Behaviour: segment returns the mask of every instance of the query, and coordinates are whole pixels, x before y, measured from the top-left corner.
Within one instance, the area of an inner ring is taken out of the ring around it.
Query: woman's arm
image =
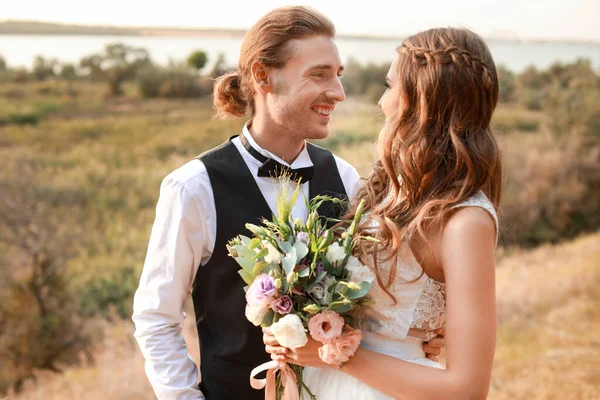
[[[360,348],[342,370],[376,389],[398,399],[485,399],[488,393],[495,347],[496,328],[495,273],[494,253],[496,240],[495,223],[486,211],[473,207],[458,210],[449,220],[442,233],[436,256],[443,267],[446,282],[447,310],[446,340],[447,352],[447,369],[443,370],[422,366]],[[315,350],[313,345],[287,352],[286,361],[323,368],[327,364],[315,362],[314,355],[306,354]]]

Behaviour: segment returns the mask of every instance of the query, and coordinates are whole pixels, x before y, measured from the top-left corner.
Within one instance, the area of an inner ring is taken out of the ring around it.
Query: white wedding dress
[[[434,368],[443,368],[440,364],[426,358],[422,346],[427,336],[423,336],[424,330],[431,331],[444,326],[446,317],[445,302],[445,284],[434,280],[425,274],[408,246],[404,245],[397,259],[396,277],[389,290],[396,299],[396,305],[374,280],[370,295],[375,304],[363,308],[358,316],[359,325],[364,335],[360,347],[372,351],[384,354],[410,362]],[[357,400],[387,400],[391,398],[347,374],[333,369],[304,368],[303,380],[318,400],[352,399]],[[480,207],[490,213],[498,225],[498,221],[494,206],[482,191],[454,207]],[[385,264],[378,264],[385,277],[389,269]],[[303,392],[303,399],[308,400],[308,396]]]

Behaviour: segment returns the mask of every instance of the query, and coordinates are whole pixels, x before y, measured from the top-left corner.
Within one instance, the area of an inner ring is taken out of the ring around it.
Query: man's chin
[[[312,130],[307,134],[306,139],[313,140],[320,140],[325,139],[329,136],[330,132],[330,128],[328,126],[326,127],[320,127],[317,129]]]

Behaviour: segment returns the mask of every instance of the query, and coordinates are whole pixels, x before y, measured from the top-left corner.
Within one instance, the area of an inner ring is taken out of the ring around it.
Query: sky
[[[436,26],[460,26],[469,28],[486,37],[541,39],[591,40],[600,42],[600,0],[420,0],[378,0],[314,1],[294,2],[263,0],[170,0],[165,2],[130,0],[75,1],[71,0],[1,0],[0,11],[0,21],[8,19],[33,20],[97,25],[193,27],[218,27],[247,29],[266,12],[279,6],[300,4],[313,7],[328,16],[335,24],[339,34],[397,35],[402,36]]]

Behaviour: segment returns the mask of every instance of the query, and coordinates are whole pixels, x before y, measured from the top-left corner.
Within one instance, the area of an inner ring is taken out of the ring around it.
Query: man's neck
[[[252,137],[259,146],[280,158],[290,164],[294,163],[293,162],[304,148],[305,144],[305,140],[294,135],[288,130],[282,127],[274,126],[273,122],[264,117],[255,117],[251,122],[248,129]]]

